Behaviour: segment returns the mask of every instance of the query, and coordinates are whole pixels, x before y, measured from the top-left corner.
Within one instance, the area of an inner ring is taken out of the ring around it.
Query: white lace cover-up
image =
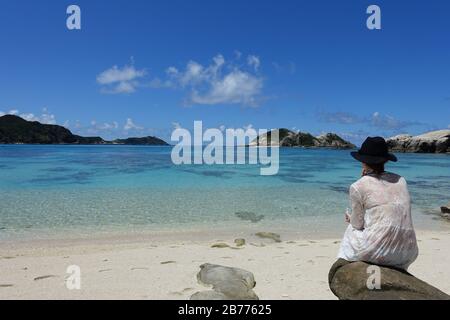
[[[386,172],[379,176],[367,175],[361,178],[350,187],[351,215],[350,223],[344,235],[338,257],[350,261],[363,261],[380,265],[391,266],[406,270],[411,263],[415,261],[418,255],[417,242],[411,215],[411,202],[407,184],[404,178],[395,174]]]

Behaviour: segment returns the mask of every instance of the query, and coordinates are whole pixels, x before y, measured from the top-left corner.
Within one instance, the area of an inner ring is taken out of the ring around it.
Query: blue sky
[[[357,143],[367,135],[392,135],[405,132],[416,134],[430,130],[449,128],[450,122],[450,1],[305,1],[207,0],[96,1],[72,0],[8,1],[0,0],[0,114],[16,113],[26,118],[64,125],[74,132],[86,135],[99,135],[105,138],[132,136],[155,135],[168,139],[174,126],[193,127],[193,120],[202,120],[207,127],[240,127],[271,128],[284,127],[318,134],[333,131]],[[82,29],[69,31],[66,27],[66,8],[71,4],[79,4],[82,14]],[[382,15],[382,30],[369,30],[366,26],[366,9],[371,3],[380,6]]]

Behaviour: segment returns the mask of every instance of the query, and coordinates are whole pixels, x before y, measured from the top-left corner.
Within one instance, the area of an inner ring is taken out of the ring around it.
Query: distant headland
[[[169,144],[159,138],[150,136],[146,137],[136,138],[118,139],[111,141],[107,141],[100,137],[83,137],[78,135],[74,135],[71,131],[64,127],[57,125],[42,124],[35,121],[28,121],[20,117],[13,115],[0,116],[0,144],[56,144],[91,145],[145,145],[166,146]]]

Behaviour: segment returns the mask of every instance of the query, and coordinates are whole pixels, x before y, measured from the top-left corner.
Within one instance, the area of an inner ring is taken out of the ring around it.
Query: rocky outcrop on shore
[[[341,300],[450,300],[450,296],[436,288],[417,278],[405,271],[392,268],[371,265],[364,262],[350,262],[340,259],[331,267],[329,274],[329,285],[332,292]],[[376,281],[376,276],[379,280],[379,287]],[[376,275],[377,270],[380,274]]]
[[[248,145],[251,146],[265,146],[269,145],[273,146],[290,147],[298,147],[321,148],[346,149],[352,149],[357,148],[353,144],[343,139],[336,134],[332,133],[323,134],[317,137],[305,132],[295,132],[284,128],[279,130],[279,137],[278,141],[272,141],[272,131],[259,136]]]
[[[426,153],[450,153],[450,130],[439,130],[430,132],[417,136],[413,136],[404,134],[395,136],[387,139],[387,143],[391,151],[396,152]]]
[[[450,201],[447,205],[443,206],[441,206],[441,216],[449,221],[450,221]]]
[[[200,266],[200,271],[197,275],[197,279],[200,284],[207,286],[212,286],[212,290],[199,291],[193,294],[190,298],[192,300],[259,300],[258,296],[254,293],[253,289],[256,285],[254,275],[250,272],[242,269],[206,263]]]

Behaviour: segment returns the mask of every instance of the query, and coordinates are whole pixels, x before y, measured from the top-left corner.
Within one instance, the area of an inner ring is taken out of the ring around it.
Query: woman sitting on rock
[[[411,216],[411,202],[407,184],[404,178],[396,174],[384,171],[385,162],[392,161],[397,162],[395,155],[388,153],[388,147],[384,139],[380,137],[373,138],[369,137],[363,144],[359,151],[351,153],[354,158],[362,163],[362,177],[350,187],[351,214],[346,213],[346,221],[349,225],[345,233],[341,246],[338,257],[350,261],[362,261],[378,265],[394,267],[406,270],[409,266],[418,256],[417,242]]]

